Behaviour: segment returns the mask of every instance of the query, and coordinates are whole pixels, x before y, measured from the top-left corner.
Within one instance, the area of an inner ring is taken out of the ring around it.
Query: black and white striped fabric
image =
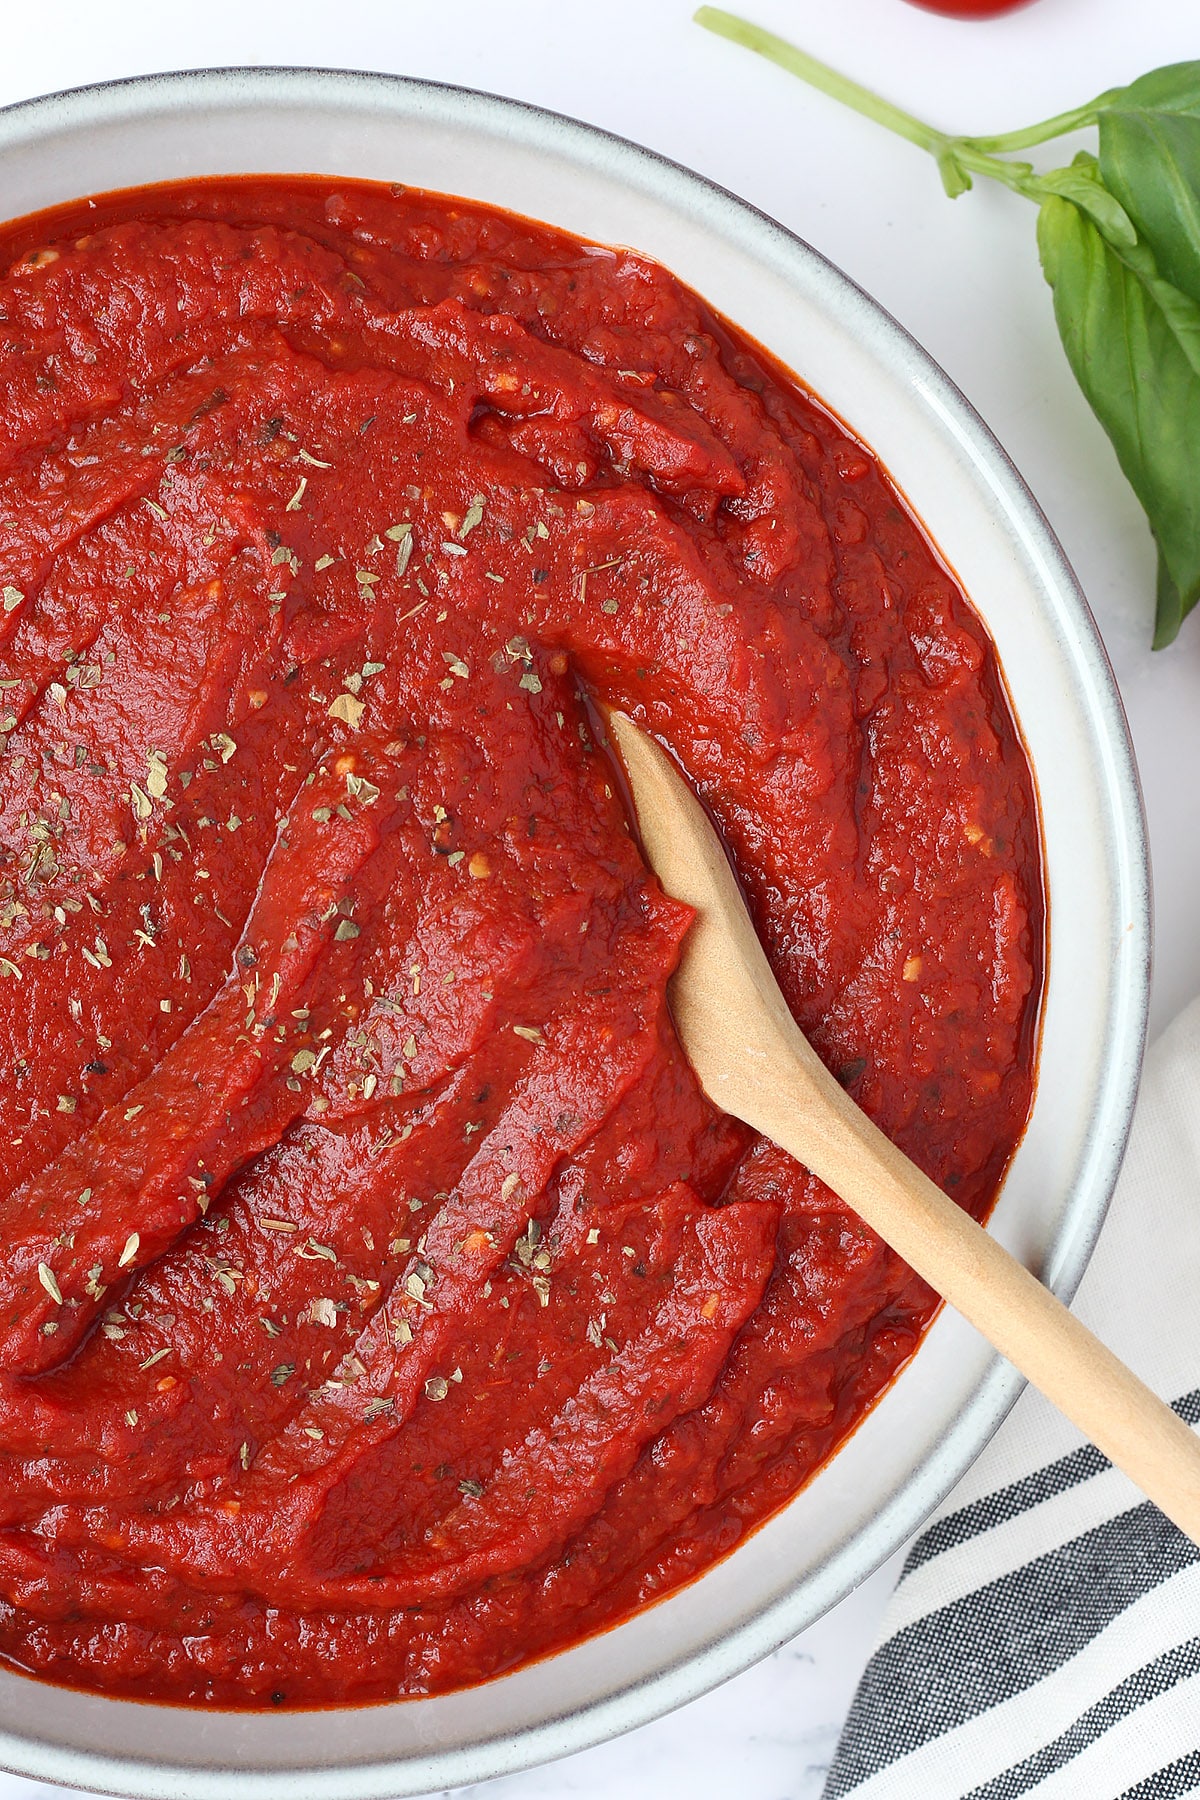
[[[851,1709],[824,1789],[824,1800],[1163,1800],[1200,1792],[1200,1552],[1040,1398],[1027,1390],[999,1434],[911,1549]],[[1076,1303],[1076,1311],[1192,1424],[1200,1423],[1200,1007],[1197,1000],[1150,1051],[1128,1154],[1113,1205]]]

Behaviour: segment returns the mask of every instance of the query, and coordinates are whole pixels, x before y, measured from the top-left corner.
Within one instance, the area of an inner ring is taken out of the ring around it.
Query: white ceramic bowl
[[[655,256],[794,368],[880,454],[964,583],[996,643],[1040,788],[1049,898],[1049,956],[1040,1075],[1032,1118],[992,1218],[996,1235],[1066,1297],[1075,1289],[1103,1217],[1125,1142],[1140,1063],[1148,988],[1149,908],[1147,858],[1136,775],[1118,696],[1089,612],[1048,525],[1003,452],[955,387],[887,314],[808,246],[738,199],[669,162],[596,130],[508,100],[378,75],[257,70],[156,77],[49,97],[0,112],[0,195],[10,217],[104,189],[221,172],[307,172],[395,180],[487,201]],[[0,1763],[23,1774],[126,1794],[220,1800],[302,1793],[306,1800],[364,1800],[475,1781],[582,1747],[646,1721],[743,1669],[810,1623],[897,1548],[952,1486],[1006,1413],[1021,1384],[955,1316],[941,1316],[914,1360],[830,1465],[784,1510],[694,1584],[616,1628],[530,1668],[466,1692],[384,1706],[276,1716],[187,1711],[68,1692],[0,1672]]]

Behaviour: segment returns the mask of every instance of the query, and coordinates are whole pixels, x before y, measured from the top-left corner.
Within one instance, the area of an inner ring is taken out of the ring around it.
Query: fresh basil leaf
[[[1107,239],[1117,247],[1132,248],[1138,242],[1138,233],[1124,206],[1102,179],[1096,158],[1081,150],[1069,166],[1049,171],[1036,177],[1036,187],[1039,194],[1054,193],[1071,202],[1088,215]]]
[[[1200,114],[1200,61],[1189,61],[1164,66],[1149,72],[1106,98],[1107,104],[1122,109],[1146,109],[1160,112]]]
[[[1100,117],[1100,167],[1106,187],[1116,196],[1151,249],[1161,275],[1200,304],[1200,116],[1120,108]]]
[[[1152,649],[1164,648],[1175,640],[1186,611],[1180,591],[1172,577],[1160,548],[1158,555],[1156,591],[1156,615]]]
[[[1163,280],[1147,247],[1119,248],[1108,241],[1089,216],[1069,200],[1053,194],[1043,201],[1038,218],[1038,243],[1043,269],[1052,289],[1059,334],[1078,382],[1113,444],[1121,466],[1146,511],[1160,552],[1159,611],[1156,621],[1156,646],[1171,641],[1188,611],[1200,600],[1200,369],[1200,305]]]

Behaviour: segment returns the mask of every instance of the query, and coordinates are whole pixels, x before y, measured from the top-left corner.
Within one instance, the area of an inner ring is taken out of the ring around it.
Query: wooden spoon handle
[[[1195,1542],[1200,1543],[1200,1438],[1021,1264],[900,1152],[846,1096],[801,1038],[810,1064],[791,1082],[777,1064],[759,1091],[779,1112],[767,1133],[811,1168],[1155,1502]],[[811,1090],[814,1079],[825,1088],[825,1124],[814,1118]]]

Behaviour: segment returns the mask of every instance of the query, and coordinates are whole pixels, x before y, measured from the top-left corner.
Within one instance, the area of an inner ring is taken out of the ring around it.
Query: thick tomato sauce
[[[432,1692],[485,1678],[610,1623],[700,1572],[805,1483],[915,1348],[933,1297],[824,1187],[704,1100],[674,1037],[664,991],[689,920],[641,864],[591,700],[621,704],[671,746],[721,825],[787,997],[824,1058],[883,1128],[975,1214],[986,1211],[1030,1106],[1042,926],[1038,835],[1030,777],[985,632],[872,455],[782,370],[659,267],[469,203],[367,185],[281,178],[211,182],[112,197],[6,228],[0,293],[0,1018],[3,1265],[0,1269],[0,1655],[36,1674],[116,1693],[220,1705],[301,1704]]]

